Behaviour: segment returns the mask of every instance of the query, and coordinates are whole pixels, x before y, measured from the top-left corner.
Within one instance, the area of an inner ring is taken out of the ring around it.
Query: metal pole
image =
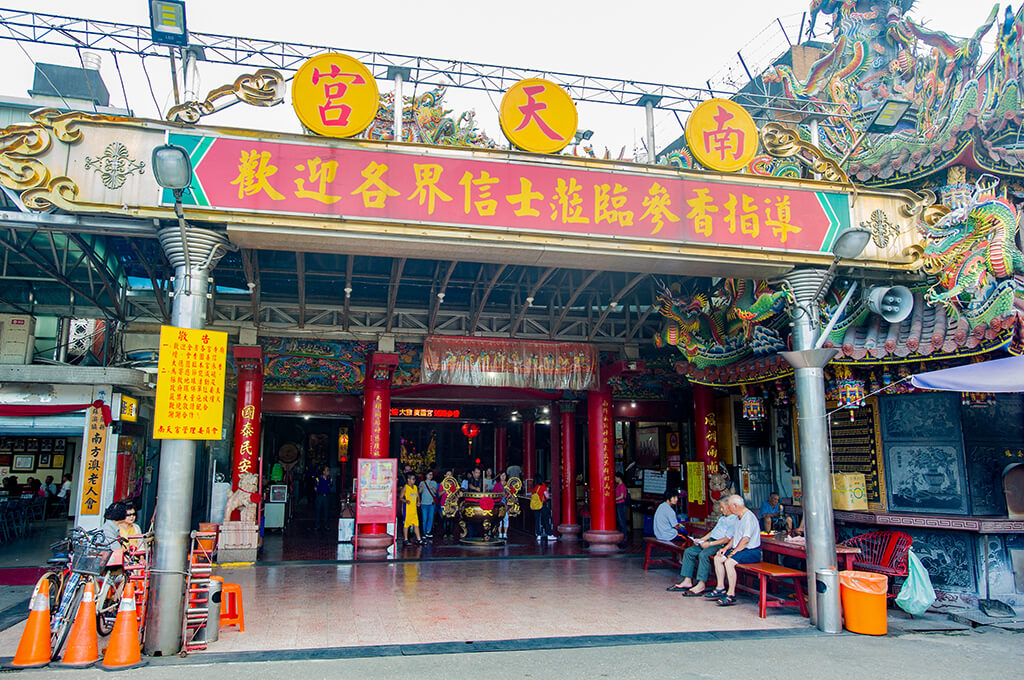
[[[174,102],[176,106],[181,104],[177,73],[176,62],[174,51],[175,47],[169,47],[170,67],[172,79]]]
[[[656,163],[656,156],[654,130],[654,126],[653,103],[648,100],[645,104],[646,130],[648,153],[648,161],[651,165]]]
[[[796,302],[793,315],[792,344],[794,351],[781,353],[794,368],[798,435],[799,439],[806,540],[806,568],[808,576],[808,604],[812,623],[823,629],[818,616],[818,594],[815,587],[817,570],[837,568],[831,488],[829,443],[827,433],[824,367],[837,352],[833,349],[813,349],[817,338],[817,316],[812,309],[814,294],[826,272],[817,270],[803,270],[785,277],[791,282]],[[823,612],[837,611],[840,605],[838,592],[829,590],[821,596],[829,600],[822,602]]]
[[[810,131],[811,143],[815,148],[819,148],[819,122],[817,117],[812,117],[810,121]],[[820,180],[822,175],[816,171],[813,175],[815,180]]]
[[[196,450],[196,442],[189,440],[164,440],[160,454],[157,500],[154,519],[154,553],[151,581],[151,597],[143,649],[145,654],[152,656],[166,656],[177,654],[181,648],[185,577],[188,557]],[[208,230],[191,228],[188,241],[191,269],[185,265],[185,247],[179,227],[162,228],[158,236],[169,261],[175,269],[171,325],[184,328],[199,329],[205,326],[210,274],[228,242],[222,234]]]
[[[394,141],[402,141],[403,129],[403,103],[402,88],[403,82],[402,73],[399,71],[395,73],[394,82],[394,93],[393,112],[394,118]]]

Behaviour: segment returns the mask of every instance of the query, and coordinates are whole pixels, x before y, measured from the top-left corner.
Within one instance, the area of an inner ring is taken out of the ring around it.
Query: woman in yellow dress
[[[402,499],[405,504],[403,535],[403,543],[409,543],[408,536],[410,527],[413,528],[416,539],[415,543],[419,545],[423,543],[420,533],[418,505],[419,501],[419,494],[417,488],[416,477],[413,473],[406,476],[406,483],[402,490]]]

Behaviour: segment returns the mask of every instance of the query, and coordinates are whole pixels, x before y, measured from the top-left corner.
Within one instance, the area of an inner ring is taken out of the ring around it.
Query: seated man
[[[684,551],[680,575],[684,577],[682,581],[668,588],[669,592],[684,590],[683,597],[696,597],[704,592],[710,568],[710,558],[718,551],[720,547],[728,543],[732,538],[738,518],[730,512],[728,504],[724,498],[718,501],[722,516],[711,531],[702,537],[694,539],[694,544]],[[697,562],[696,577],[696,585],[693,585],[694,563]]]
[[[772,492],[769,497],[768,501],[762,502],[760,510],[761,521],[766,532],[788,530],[792,529],[792,519],[784,516],[783,508],[780,503],[780,498],[778,492]]]
[[[727,498],[731,513],[738,516],[734,534],[728,546],[720,549],[714,558],[718,587],[704,597],[719,599],[718,606],[730,606],[736,603],[735,591],[737,583],[736,565],[757,563],[761,561],[760,538],[760,528],[756,515],[746,507],[743,498],[737,494]],[[726,589],[721,588],[725,585]]]
[[[676,514],[675,508],[679,499],[679,493],[676,489],[665,492],[663,501],[656,510],[653,522],[654,537],[661,541],[674,542],[686,537],[686,533]]]

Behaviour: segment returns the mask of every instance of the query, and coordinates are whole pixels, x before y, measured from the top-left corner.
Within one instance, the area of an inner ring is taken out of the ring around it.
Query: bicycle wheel
[[[118,573],[109,572],[104,576],[101,588],[96,600],[97,606],[96,610],[97,628],[99,635],[106,636],[112,632],[123,591],[125,582],[125,575],[123,571]]]
[[[86,582],[83,578],[78,580],[68,608],[56,619],[51,623],[51,659],[55,661],[59,659],[65,643],[69,634],[83,597]]]

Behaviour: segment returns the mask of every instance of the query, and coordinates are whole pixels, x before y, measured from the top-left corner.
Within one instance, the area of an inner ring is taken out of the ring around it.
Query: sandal
[[[725,596],[727,591],[723,589],[716,589],[702,595],[708,599],[719,599],[723,596]]]
[[[673,585],[665,589],[670,592],[675,592],[689,590],[690,587],[682,587],[677,585]]]
[[[736,595],[731,596],[725,595],[721,597],[718,603],[718,606],[731,606],[736,604]]]
[[[707,594],[705,591],[695,592],[692,590],[686,590],[682,596],[685,597],[702,597]]]

